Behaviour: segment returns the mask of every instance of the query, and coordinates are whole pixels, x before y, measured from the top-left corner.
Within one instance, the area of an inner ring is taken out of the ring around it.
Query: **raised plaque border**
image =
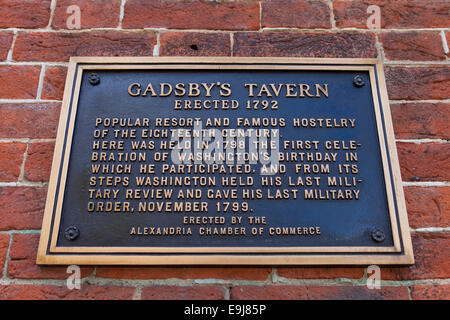
[[[380,264],[413,264],[414,260],[398,159],[382,63],[377,59],[284,58],[202,58],[174,57],[71,57],[68,68],[49,185],[36,264],[133,265],[213,265],[217,264],[238,265],[355,265]],[[221,70],[225,69],[252,70],[323,70],[368,71],[370,78],[387,195],[392,233],[394,243],[392,247],[178,247],[65,247],[56,246],[72,139],[82,75],[84,70],[107,69],[113,70],[128,69],[172,69],[191,70],[200,69]]]

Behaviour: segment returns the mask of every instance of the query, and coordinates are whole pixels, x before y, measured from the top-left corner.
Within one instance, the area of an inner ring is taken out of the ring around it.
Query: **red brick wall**
[[[450,191],[449,97],[450,79],[448,44],[450,37],[450,2],[429,0],[398,1],[376,0],[316,0],[240,1],[110,0],[93,1],[85,0],[0,0],[0,299],[156,299],[160,298],[211,299],[328,299],[335,298],[404,299],[450,298],[450,239],[449,235]],[[403,179],[416,262],[412,267],[381,267],[382,289],[367,290],[365,269],[361,267],[115,267],[82,267],[82,289],[69,291],[66,287],[66,267],[37,267],[35,260],[66,72],[69,56],[150,56],[154,55],[337,57],[380,57],[384,63]],[[73,3],[81,7],[81,30],[68,30],[66,8]],[[381,8],[381,29],[368,29],[366,7],[373,3]]]

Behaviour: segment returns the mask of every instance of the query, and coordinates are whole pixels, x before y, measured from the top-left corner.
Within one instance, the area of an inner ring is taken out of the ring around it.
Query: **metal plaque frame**
[[[392,122],[382,63],[376,59],[333,59],[311,58],[202,58],[175,57],[171,58],[135,57],[72,57],[69,63],[55,147],[37,259],[37,264],[124,265],[308,265],[323,265],[414,264],[414,259]],[[76,114],[83,72],[100,69],[121,70],[157,69],[162,70],[192,70],[205,69],[218,71],[227,69],[244,70],[309,70],[364,71],[369,73],[380,149],[388,203],[393,242],[393,246],[375,247],[233,247],[75,247],[64,247],[56,245],[61,218],[62,207]]]

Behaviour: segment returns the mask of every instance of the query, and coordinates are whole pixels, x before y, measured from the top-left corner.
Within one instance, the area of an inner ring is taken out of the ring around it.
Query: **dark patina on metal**
[[[413,257],[392,127],[381,65],[374,60],[230,59],[168,59],[74,58],[69,67],[72,83],[65,92],[61,125],[59,129],[38,258],[40,264],[326,264],[411,264]],[[285,171],[260,176],[262,163],[251,163],[246,172],[194,171],[162,171],[163,164],[174,165],[170,150],[163,141],[173,140],[173,136],[159,137],[140,136],[144,130],[190,128],[179,123],[194,117],[205,129],[258,129],[277,130],[280,155]],[[202,203],[198,211],[186,206],[177,211],[174,202]],[[214,184],[192,185],[193,177],[212,179]],[[160,181],[182,177],[183,184],[164,185]],[[111,165],[125,165],[130,165],[128,171],[111,171]],[[255,120],[267,119],[267,125],[244,125]],[[137,178],[150,179],[149,185],[139,185]],[[146,172],[141,166],[154,166],[154,171]],[[186,198],[186,192],[192,190],[192,198]],[[136,137],[128,136],[134,128]],[[158,191],[162,196],[148,196]],[[208,126],[208,121],[220,123]],[[197,88],[211,88],[201,92]],[[124,145],[116,149],[121,140]]]

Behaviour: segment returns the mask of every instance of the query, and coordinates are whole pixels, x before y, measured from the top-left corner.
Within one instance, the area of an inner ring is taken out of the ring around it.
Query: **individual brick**
[[[231,52],[230,43],[230,37],[228,34],[220,33],[205,33],[183,32],[171,32],[162,34],[160,40],[161,46],[160,51],[160,55],[165,56],[230,56]]]
[[[221,300],[225,299],[225,289],[222,287],[209,285],[205,286],[196,285],[194,286],[156,286],[144,287],[142,290],[142,294],[141,296],[143,300],[212,300]]]
[[[450,163],[448,160],[450,157],[450,144],[442,143],[425,143],[419,144],[402,142],[398,142],[397,147],[402,177],[403,181],[446,181],[450,180]]]
[[[0,20],[0,28],[26,28],[30,29],[46,27],[49,22],[50,16],[50,8],[51,0],[0,0],[0,16],[2,17]]]
[[[18,143],[12,142],[10,143],[6,142],[2,142],[0,145],[0,181],[5,182],[14,182],[18,180],[21,171],[21,167],[23,162],[24,154],[26,150],[26,144],[22,143]]]
[[[373,58],[377,56],[377,52],[375,46],[375,36],[370,34],[348,33],[302,33],[280,32],[265,32],[263,33],[237,33],[234,37],[234,55],[237,56],[298,57],[318,57],[351,58],[362,57]]]
[[[450,69],[445,66],[438,66],[434,67],[385,67],[385,72],[388,92],[390,100],[417,100],[440,99],[447,99],[449,95],[450,81]]]
[[[441,187],[425,187],[410,186],[404,187],[409,223],[410,227],[416,229],[421,228],[440,227],[444,228],[450,226],[450,187],[445,186]]]
[[[408,291],[406,287],[381,287],[381,289],[369,289],[365,286],[304,286],[282,285],[267,285],[265,286],[238,286],[231,288],[230,299],[243,300],[395,300],[409,300]]]
[[[2,84],[0,87],[0,99],[32,99],[36,97],[41,67],[18,65],[0,65],[0,83]]]
[[[267,280],[271,273],[272,268],[268,267],[236,267],[232,266],[228,267],[211,267],[207,266],[185,267],[129,267],[125,268],[121,267],[114,267],[105,266],[96,268],[96,276],[101,278],[126,279],[214,279],[237,280]]]
[[[104,286],[82,285],[80,290],[70,290],[65,286],[41,285],[4,285],[0,287],[0,296],[6,300],[89,300],[131,300],[135,289],[134,287],[124,286]]]
[[[160,0],[128,0],[125,5],[122,27],[127,29],[150,28],[185,29],[235,30],[259,30],[259,6],[257,2],[247,2],[243,1],[233,2],[197,1],[191,2],[171,0],[162,1]]]
[[[154,34],[149,32],[144,31],[140,32],[97,31],[95,32],[78,32],[74,33],[60,32],[44,32],[20,33],[17,37],[14,48],[13,55],[14,60],[19,61],[68,61],[70,56],[151,56],[153,53],[153,47],[156,43],[156,38]]]
[[[52,163],[54,147],[54,142],[38,142],[30,144],[28,149],[27,156],[25,164],[25,169],[24,176],[27,181],[31,181],[44,182],[49,180]]]
[[[52,22],[52,28],[57,29],[72,29],[72,27],[68,27],[67,22],[68,18],[74,13],[67,13],[67,8],[70,6],[75,5],[80,8],[80,29],[93,28],[114,28],[118,26],[119,22],[119,19],[121,0],[98,0],[94,1],[88,0],[57,0]]]
[[[0,32],[0,61],[3,61],[7,59],[8,53],[10,49],[12,43],[13,37],[13,33],[11,32]]]
[[[289,279],[334,279],[338,278],[357,279],[361,279],[364,274],[364,268],[360,267],[305,267],[278,267],[277,272],[278,276]]]
[[[67,272],[67,266],[40,266],[36,264],[36,260],[39,241],[39,234],[14,234],[10,251],[10,260],[8,263],[8,277],[16,279],[66,279],[72,274]],[[81,267],[81,278],[91,275],[94,269],[93,267]]]
[[[323,2],[300,0],[290,0],[278,1],[265,1],[261,2],[262,8],[262,27],[283,27],[306,28],[331,28],[330,15],[330,10],[327,4]]]
[[[438,284],[434,285],[426,284],[424,285],[415,285],[411,287],[411,296],[413,300],[450,300],[450,284],[444,284],[440,285]]]
[[[450,10],[450,4],[448,1],[436,0],[398,0],[394,1],[388,0],[357,0],[351,1],[339,0],[333,2],[334,17],[338,28],[354,27],[359,28],[367,28],[367,20],[373,13],[367,13],[368,6],[373,5],[380,6],[381,22],[381,28],[446,28],[449,24],[449,18],[448,13]]]
[[[445,228],[450,225],[450,187],[419,187],[409,186],[404,188],[405,191],[406,205],[408,212],[409,225],[414,229],[423,228],[433,228],[431,227]]]
[[[446,103],[403,103],[399,104],[392,104],[390,105],[396,139],[422,139],[426,138],[439,139],[450,139],[450,127],[448,124],[450,121],[450,104]]]
[[[56,138],[57,129],[61,103],[28,103],[22,104],[7,103],[5,104],[0,104],[0,119],[3,119],[0,123],[0,138],[28,138],[35,139]]]
[[[42,94],[42,99],[55,100],[62,100],[64,91],[67,69],[66,67],[62,67],[56,66],[58,67],[50,67],[46,69],[44,79]]]
[[[9,245],[10,240],[10,236],[7,234],[0,234],[0,276],[3,274],[4,266],[7,256],[7,252]]]
[[[2,214],[2,218],[0,221],[0,230],[19,230],[40,229],[41,227],[45,204],[47,189],[46,187],[2,187],[0,190],[0,206]]]
[[[450,251],[445,249],[450,247],[450,234],[446,233],[416,233],[411,235],[415,261],[414,265],[403,267],[402,266],[398,267],[381,267],[381,280],[394,280],[398,281],[411,280],[434,279],[447,279],[450,275]]]
[[[439,32],[389,32],[387,33],[381,33],[380,38],[386,58],[390,60],[401,60],[424,61],[435,61],[445,60],[446,56],[443,48],[441,36]]]

